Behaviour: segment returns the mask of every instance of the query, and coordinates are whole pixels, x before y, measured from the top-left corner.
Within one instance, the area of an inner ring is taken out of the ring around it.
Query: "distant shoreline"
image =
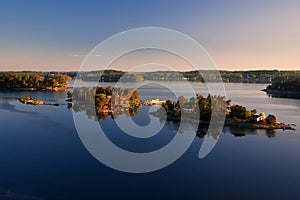
[[[205,70],[183,71],[159,71],[137,72],[129,73],[131,72],[111,69],[110,70],[86,71],[81,72],[75,71],[62,71],[58,72],[52,71],[53,72],[23,71],[12,71],[0,72],[0,76],[15,75],[11,77],[17,76],[24,76],[24,75],[36,77],[39,76],[52,79],[55,78],[61,78],[68,80],[80,79],[84,81],[91,82],[117,82],[121,81],[128,82],[140,82],[144,80],[151,81],[180,81],[203,82],[212,82],[237,83],[269,84],[275,80],[282,79],[288,80],[295,77],[300,77],[300,70],[244,70],[246,71],[238,70]]]
[[[53,88],[0,88],[0,91],[66,91],[69,89],[66,87],[57,87]]]

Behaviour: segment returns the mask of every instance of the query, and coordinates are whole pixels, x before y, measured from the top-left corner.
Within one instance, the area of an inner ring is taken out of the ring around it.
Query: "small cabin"
[[[181,109],[183,112],[190,113],[194,113],[195,111],[195,109],[191,108],[183,108]]]
[[[162,101],[157,98],[156,99],[152,99],[152,100],[148,102],[152,105],[156,105],[161,104],[166,102],[167,101]]]
[[[161,103],[160,102],[160,100],[158,99],[153,99],[150,101],[150,103],[155,104]]]
[[[258,123],[258,121],[261,121],[265,119],[265,115],[253,115]]]

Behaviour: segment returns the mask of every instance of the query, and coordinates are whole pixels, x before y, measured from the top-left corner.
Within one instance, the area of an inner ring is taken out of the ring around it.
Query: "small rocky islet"
[[[17,100],[22,103],[25,104],[39,106],[46,105],[59,106],[59,104],[57,103],[50,103],[43,101],[34,99],[30,97],[25,96],[25,97],[18,98]]]

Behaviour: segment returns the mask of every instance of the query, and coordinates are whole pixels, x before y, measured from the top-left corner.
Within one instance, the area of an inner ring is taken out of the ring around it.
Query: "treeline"
[[[63,89],[67,88],[66,75],[54,74],[48,73],[20,72],[6,73],[8,72],[4,73],[0,73],[0,89],[12,90],[16,89],[17,90],[27,89],[34,90],[54,90]]]
[[[297,78],[300,78],[300,71],[290,71],[268,70],[262,70],[240,71],[218,71],[210,70],[190,71],[186,72],[166,71],[147,72],[135,73],[128,74],[122,71],[112,70],[107,70],[103,71],[80,72],[77,77],[85,81],[114,82],[122,80],[128,82],[139,82],[144,80],[159,81],[181,81],[185,80],[192,81],[209,82],[213,82],[222,81],[226,83],[263,83],[280,82],[289,80]],[[76,77],[74,72],[70,72],[68,75],[74,78]]]
[[[158,111],[158,113],[166,112],[169,120],[174,120],[182,118],[180,117],[186,118],[199,119],[203,122],[210,122],[211,118],[218,119],[218,117],[222,118],[224,117],[226,121],[225,123],[244,123],[266,125],[277,125],[276,117],[270,114],[266,118],[264,113],[262,112],[258,115],[256,110],[249,110],[245,107],[241,105],[231,105],[231,100],[226,100],[226,96],[218,96],[209,94],[206,98],[201,95],[198,95],[189,99],[185,99],[183,96],[179,97],[177,101],[172,102],[171,100],[167,100]],[[258,122],[257,118],[261,118]]]
[[[211,70],[189,71],[185,72],[167,71],[146,72],[134,73],[127,73],[122,71],[116,70],[101,70],[103,71],[77,72],[18,72],[5,72],[0,73],[2,75],[12,75],[31,76],[54,77],[59,77],[65,79],[65,80],[78,78],[84,81],[109,82],[140,82],[144,80],[155,81],[186,81],[213,82],[217,82],[222,81],[226,83],[279,83],[300,79],[300,70],[296,71],[263,70],[239,71],[228,71],[220,70],[222,71]]]
[[[192,81],[209,82],[213,82],[222,81],[226,83],[267,83],[276,82],[284,80],[289,80],[295,78],[300,78],[300,71],[289,71],[267,70],[243,71],[226,71],[203,70],[199,71],[177,72],[168,71],[166,72],[151,72],[143,73],[144,78],[147,80],[173,81],[184,80]]]
[[[136,73],[126,73],[122,71],[112,70],[106,70],[102,71],[98,71],[84,72],[77,73],[79,74],[75,77],[81,79],[84,81],[90,81],[109,82],[119,82],[117,81],[126,82],[140,82],[144,80],[144,78],[142,74]],[[72,71],[72,74],[69,75],[72,76],[74,75]]]
[[[212,116],[215,117],[220,117],[225,116],[226,112],[226,98],[221,96],[213,96],[209,94],[206,98],[200,95],[198,95],[189,99],[187,99],[182,96],[179,97],[177,101],[166,100],[166,102],[162,104],[162,106],[158,112],[162,112],[166,111],[169,118],[169,119],[174,120],[181,118],[182,116],[185,118],[190,118],[194,119],[197,118],[204,122],[209,122]]]

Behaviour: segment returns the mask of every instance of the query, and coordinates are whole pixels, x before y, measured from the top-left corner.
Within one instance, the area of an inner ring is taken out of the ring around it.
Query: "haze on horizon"
[[[124,2],[114,1],[61,1],[55,0],[33,1],[2,0],[0,4],[0,71],[20,71],[25,70],[48,71],[74,71],[78,70],[86,55],[99,43],[114,34],[134,28],[151,26],[152,27],[162,27],[177,30],[191,37],[201,44],[209,53],[220,70],[260,70],[264,69],[293,70],[300,70],[300,28],[299,24],[300,18],[300,1],[288,0],[284,1],[276,0],[257,0],[249,1],[245,0],[211,1],[204,0],[196,1],[128,1]],[[180,71],[190,70],[185,63],[154,51],[147,56],[155,62],[166,60],[177,66]],[[115,69],[126,70],[126,66],[131,66],[133,57],[115,63]]]

